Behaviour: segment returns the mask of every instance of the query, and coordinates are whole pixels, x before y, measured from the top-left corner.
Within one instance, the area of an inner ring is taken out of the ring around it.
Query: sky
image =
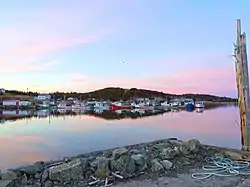
[[[38,91],[43,92],[66,91],[86,92],[106,87],[142,88],[161,91],[169,93],[206,93],[227,96],[237,96],[233,54],[233,44],[236,38],[236,19],[240,18],[242,22],[242,29],[246,34],[250,33],[250,13],[247,7],[250,7],[250,1],[218,0],[205,1],[187,0],[78,0],[72,1],[68,0],[11,0],[0,2],[0,87],[7,89]]]

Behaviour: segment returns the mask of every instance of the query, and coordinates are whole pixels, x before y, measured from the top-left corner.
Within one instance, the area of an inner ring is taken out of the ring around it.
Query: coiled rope
[[[250,166],[250,162],[244,161],[234,161],[228,158],[222,157],[213,157],[215,158],[206,159],[206,162],[210,163],[212,165],[206,165],[201,168],[206,172],[202,173],[196,173],[192,174],[192,178],[201,180],[204,179],[208,178],[214,175],[214,176],[227,177],[241,175],[250,175],[250,171],[246,171]]]

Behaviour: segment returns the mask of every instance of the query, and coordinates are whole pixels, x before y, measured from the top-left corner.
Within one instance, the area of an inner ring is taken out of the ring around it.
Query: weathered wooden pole
[[[236,78],[238,94],[238,102],[240,118],[241,135],[242,141],[242,149],[245,150],[249,150],[250,142],[250,131],[250,112],[249,108],[250,104],[249,93],[249,86],[248,65],[247,59],[246,42],[246,33],[242,34],[241,31],[241,20],[237,19],[237,37],[235,49],[235,56],[236,60],[235,64],[236,72]]]

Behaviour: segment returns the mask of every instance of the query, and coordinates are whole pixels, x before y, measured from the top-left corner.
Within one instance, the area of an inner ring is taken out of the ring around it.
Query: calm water
[[[2,125],[0,122],[0,145],[1,149],[0,160],[0,169],[16,166],[34,162],[40,160],[46,160],[60,158],[66,156],[74,155],[95,150],[149,141],[165,138],[176,137],[185,140],[194,138],[199,139],[202,143],[223,146],[233,148],[241,148],[241,144],[240,129],[236,122],[238,119],[238,109],[235,107],[226,107],[206,110],[202,113],[181,111],[182,112],[170,112],[154,116],[141,117],[136,119],[130,118],[128,114],[124,114],[108,113],[104,115],[97,113],[98,117],[93,114],[69,115],[42,117],[47,115],[46,111],[35,115],[41,116],[7,121],[3,119],[14,114],[7,113],[0,113],[2,117]],[[17,115],[27,115],[27,111],[20,113]],[[123,119],[117,119],[119,115]]]

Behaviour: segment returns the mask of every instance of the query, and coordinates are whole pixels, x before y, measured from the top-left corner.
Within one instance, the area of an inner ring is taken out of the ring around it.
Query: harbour
[[[241,149],[241,135],[240,128],[237,124],[238,118],[238,108],[230,105],[209,109],[196,109],[191,112],[186,110],[175,110],[164,112],[139,110],[125,111],[90,111],[86,112],[72,111],[68,111],[60,109],[53,111],[46,110],[24,111],[17,113],[17,111],[2,111],[1,122],[0,126],[1,130],[0,138],[2,143],[1,148],[4,154],[0,156],[1,163],[0,165],[1,169],[10,168],[35,162],[41,160],[45,160],[58,159],[62,157],[71,156],[88,152],[139,143],[152,141],[160,139],[173,137],[185,140],[195,138],[205,144],[214,145],[230,148]]]
[[[3,78],[0,86],[0,187],[145,187],[162,187],[166,186],[177,187],[212,187],[216,186],[239,187],[250,187],[250,97],[246,34],[241,28],[241,19],[236,19],[236,38],[233,53],[227,58],[232,39],[231,27],[232,19],[240,15],[244,17],[246,12],[239,13],[240,9],[246,11],[247,4],[238,5],[231,3],[226,7],[222,4],[204,3],[192,5],[185,4],[153,3],[140,3],[106,2],[100,6],[88,2],[68,3],[64,2],[60,4],[32,4],[21,6],[4,5],[5,20],[3,25],[1,53],[1,74]],[[226,8],[226,16],[219,11],[221,7]],[[183,14],[176,13],[175,9],[180,10]],[[234,67],[229,63],[234,60]],[[90,11],[84,10],[86,6]]]

